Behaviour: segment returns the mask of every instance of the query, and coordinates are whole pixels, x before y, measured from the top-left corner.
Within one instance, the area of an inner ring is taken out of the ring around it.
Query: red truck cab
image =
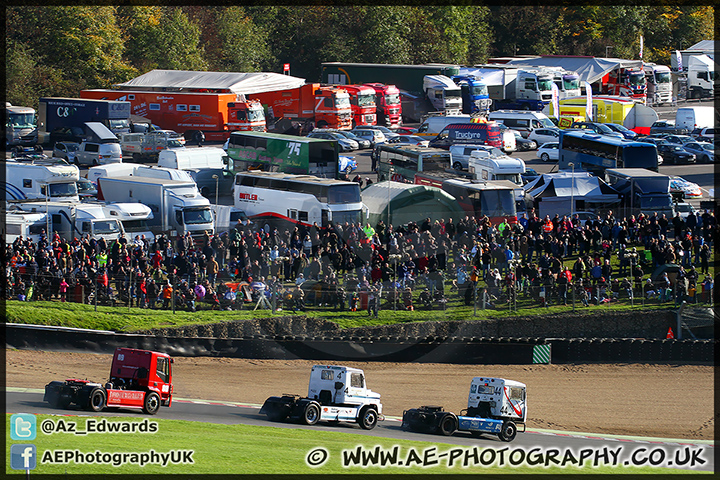
[[[402,125],[402,108],[399,89],[394,85],[387,85],[379,83],[366,83],[365,85],[373,88],[376,94],[377,116],[377,124],[386,126],[389,128],[395,128]]]
[[[347,91],[350,97],[350,102],[352,110],[352,126],[377,125],[376,102],[376,93],[374,88],[364,85],[343,85],[340,87]]]

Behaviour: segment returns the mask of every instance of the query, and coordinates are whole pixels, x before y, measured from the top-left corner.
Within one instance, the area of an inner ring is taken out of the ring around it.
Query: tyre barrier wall
[[[592,338],[588,339],[573,338],[565,339],[546,339],[552,346],[552,363],[559,363],[600,362],[605,363],[649,362],[655,363],[672,362],[710,364],[714,363],[715,340],[639,339]]]
[[[10,348],[38,350],[87,352],[111,354],[119,346],[164,352],[174,356],[205,356],[268,359],[301,359],[331,361],[371,361],[468,364],[533,364],[534,346],[550,344],[551,348],[551,363],[601,362],[605,363],[648,362],[685,362],[713,364],[715,340],[658,340],[642,339],[580,338],[492,337],[428,336],[420,337],[379,336],[374,338],[354,336],[253,335],[240,338],[157,336],[22,325],[6,325],[6,345]]]

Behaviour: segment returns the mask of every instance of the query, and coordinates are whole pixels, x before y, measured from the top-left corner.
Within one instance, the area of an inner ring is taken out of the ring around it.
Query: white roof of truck
[[[227,90],[231,93],[240,94],[250,94],[301,87],[305,83],[305,79],[281,74],[266,72],[243,73],[237,72],[212,72],[156,69],[126,82],[114,85],[115,87],[128,88],[162,88],[195,89]]]

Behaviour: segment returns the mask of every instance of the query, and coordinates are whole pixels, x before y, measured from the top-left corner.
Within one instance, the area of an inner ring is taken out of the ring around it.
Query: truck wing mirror
[[[344,386],[345,385],[341,382],[335,382],[335,386],[334,384],[336,390],[341,390]]]

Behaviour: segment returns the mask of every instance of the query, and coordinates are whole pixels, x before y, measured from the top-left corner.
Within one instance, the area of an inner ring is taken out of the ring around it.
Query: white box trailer
[[[88,171],[87,178],[96,185],[100,177],[115,177],[132,176],[153,178],[177,180],[189,182],[194,182],[192,175],[187,171],[170,168],[159,167],[143,165],[119,164],[113,164],[91,167]]]
[[[153,211],[153,218],[149,223],[153,231],[157,233],[182,234],[189,233],[195,236],[202,236],[205,232],[214,233],[213,217],[209,200],[201,196],[194,182],[133,176],[124,177],[101,177],[98,181],[98,197],[108,202],[138,202],[147,205]]]
[[[213,147],[202,147],[198,148],[186,148],[168,149],[160,151],[157,166],[162,167],[184,170],[204,168],[217,168],[224,169],[226,166],[222,158],[227,157],[227,153],[221,148]]]

